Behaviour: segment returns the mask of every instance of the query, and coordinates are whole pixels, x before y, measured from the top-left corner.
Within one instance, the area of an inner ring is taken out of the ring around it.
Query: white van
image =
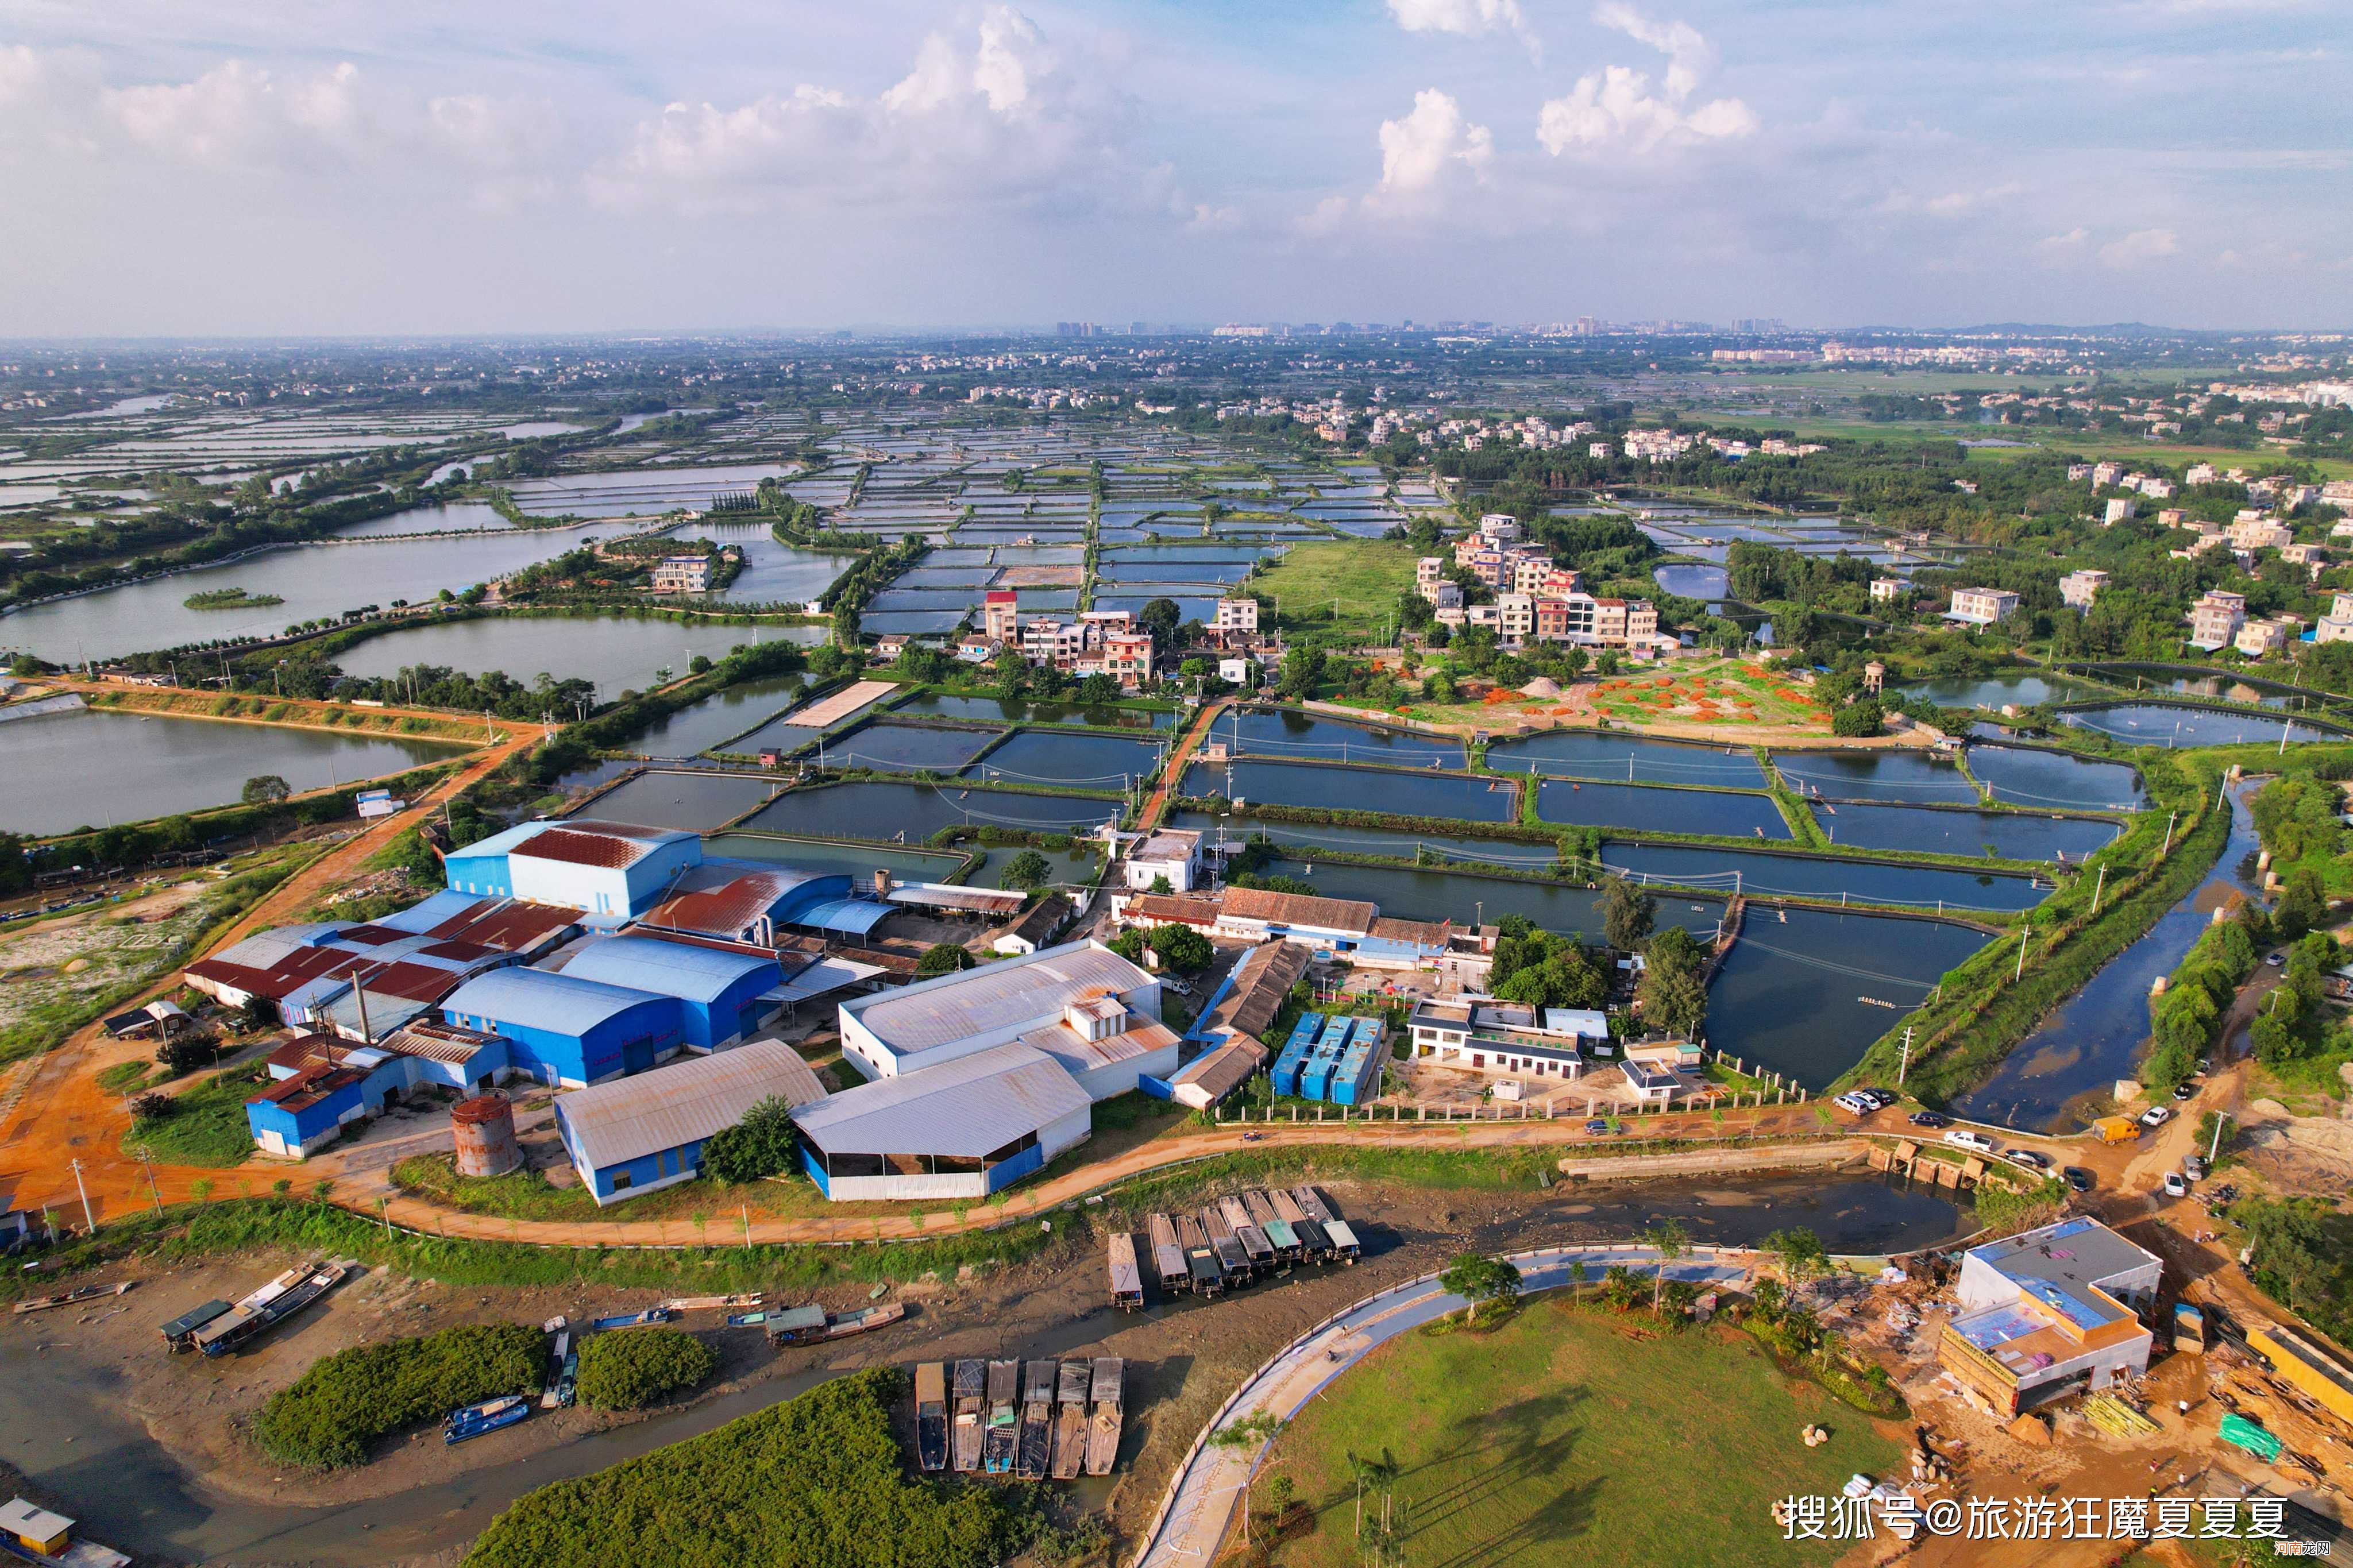
[[[1968,1129],[1957,1128],[1944,1132],[1943,1141],[1946,1144],[1982,1153],[1991,1153],[1995,1147],[1993,1141],[1985,1135]]]

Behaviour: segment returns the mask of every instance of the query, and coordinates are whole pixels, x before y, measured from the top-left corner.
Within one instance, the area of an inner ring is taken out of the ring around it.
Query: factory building
[[[600,1206],[692,1178],[700,1173],[702,1146],[714,1134],[740,1121],[754,1107],[773,1097],[798,1108],[823,1100],[824,1091],[814,1072],[793,1047],[780,1041],[754,1041],[732,1051],[680,1063],[657,1073],[598,1085],[560,1096],[554,1106],[558,1136],[586,1186]]]
[[[352,1047],[338,1034],[317,1031],[298,1036],[274,1050],[265,1061],[272,1085],[247,1102],[248,1127],[260,1152],[301,1160],[338,1141],[346,1126],[376,1114],[404,1094],[421,1089],[449,1089],[467,1093],[488,1088],[510,1075],[507,1042],[494,1037],[422,1021],[390,1033],[380,1044]]]
[[[678,999],[683,1044],[704,1052],[717,1050],[757,1031],[776,1005],[764,998],[782,983],[781,969],[775,956],[638,935],[622,935],[588,943],[569,959],[561,973],[565,976]]]
[[[920,1068],[879,1079],[798,1109],[793,1117],[801,1132],[803,1168],[833,1201],[955,1201],[984,1198],[1030,1173],[1087,1137],[1092,1124],[1090,1095],[1052,1057],[1017,1039]]]
[[[642,1072],[677,1054],[684,1046],[682,1003],[676,997],[538,969],[516,968],[491,972],[468,982],[449,996],[443,1010],[448,1021],[461,1027],[500,1036],[510,1042],[512,1064],[522,1074],[558,1087],[583,1087],[628,1073]]]
[[[845,875],[817,875],[788,868],[716,858],[700,863],[679,874],[665,898],[647,911],[638,924],[642,927],[769,948],[780,946],[797,931],[861,942],[893,911],[891,904],[852,895],[850,879]]]
[[[477,896],[514,898],[582,911],[587,924],[611,930],[649,909],[665,896],[681,873],[702,863],[702,844],[695,833],[649,828],[592,818],[524,823],[445,856],[445,872],[450,889]]]
[[[871,1079],[917,1072],[1006,1044],[1024,1042],[1063,1066],[1097,1100],[1134,1088],[1139,1073],[1163,1077],[1178,1064],[1178,1038],[1159,1023],[1159,981],[1101,944],[1081,941],[841,1004],[839,1015],[844,1058]]]

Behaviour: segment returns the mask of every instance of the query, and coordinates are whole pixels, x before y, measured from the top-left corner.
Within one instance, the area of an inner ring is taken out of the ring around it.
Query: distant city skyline
[[[0,336],[473,334],[751,329],[1054,330],[1057,323],[1368,322],[1784,320],[1795,330],[2141,322],[2182,329],[2327,330],[2353,323],[2353,110],[2340,90],[2353,16],[2333,0],[2084,0],[2074,6],[1720,0],[1366,0],[1314,8],[1138,0],[1089,5],[894,0],[851,9],[797,3],[409,5],[16,1],[0,22],[0,196],[13,240],[0,287]]]

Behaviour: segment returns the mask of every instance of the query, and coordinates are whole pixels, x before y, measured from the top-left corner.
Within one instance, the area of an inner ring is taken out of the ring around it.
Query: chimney
[[[888,868],[877,868],[873,873],[873,887],[876,898],[887,900],[892,886],[892,875]]]

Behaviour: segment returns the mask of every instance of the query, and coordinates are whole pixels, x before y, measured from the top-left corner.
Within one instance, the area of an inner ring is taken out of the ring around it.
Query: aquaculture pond
[[[1921,751],[1871,751],[1774,752],[1774,765],[1785,783],[1799,795],[1831,800],[1882,800],[1922,804],[1977,805],[1980,797],[1975,785],[1956,763]]]
[[[514,526],[494,508],[484,502],[456,502],[411,508],[337,529],[336,536],[341,538],[508,530]]]
[[[738,548],[744,561],[736,577],[714,596],[735,605],[804,605],[814,600],[857,559],[853,555],[809,551],[787,545],[775,539],[766,524],[723,523],[709,521],[687,523],[673,532],[680,538],[702,537]]]
[[[576,816],[653,827],[699,832],[712,831],[754,810],[774,796],[782,786],[781,781],[764,777],[702,771],[649,771],[621,783],[582,806]]]
[[[2141,1050],[2150,1036],[2147,999],[2156,981],[2174,970],[2207,927],[2216,910],[2240,896],[2255,896],[2260,889],[2238,875],[2238,868],[2260,847],[2247,808],[2247,798],[2263,782],[2250,779],[2232,788],[2231,834],[2214,868],[2203,881],[2044,1019],[2033,1033],[2013,1048],[1983,1085],[1957,1098],[1951,1108],[1958,1115],[2025,1130],[2073,1132],[2086,1120],[2070,1112],[2124,1078],[2136,1077]]]
[[[1689,846],[1609,842],[1603,845],[1604,864],[1633,879],[1740,891],[1753,897],[1789,896],[1937,908],[1953,911],[2010,912],[2032,907],[2050,895],[2051,886],[2031,878],[1811,856],[1778,854]]]
[[[939,881],[954,874],[966,858],[961,851],[910,849],[892,845],[848,843],[781,837],[744,831],[726,831],[705,841],[706,858],[731,858],[789,866],[817,875],[849,875],[863,887],[877,869],[886,869],[902,880]]]
[[[895,705],[892,710],[897,715],[968,721],[1008,726],[1019,723],[1085,726],[1126,729],[1162,729],[1174,727],[1175,713],[1123,707],[1083,708],[1069,703],[926,692]]]
[[[1159,766],[1164,748],[1155,742],[1115,736],[1083,734],[1050,731],[1024,731],[997,746],[970,770],[973,777],[1014,784],[1059,784],[1093,790],[1123,791],[1144,779]]]
[[[1187,810],[1171,814],[1168,826],[1204,832],[1206,845],[1237,844],[1252,837],[1263,837],[1288,854],[1312,858],[1316,852],[1334,850],[1406,860],[1413,860],[1419,852],[1472,864],[1519,868],[1547,868],[1557,861],[1556,847],[1550,843],[1524,843],[1468,835],[1270,820],[1242,811],[1221,815]]]
[[[816,787],[787,794],[742,826],[756,830],[828,837],[920,843],[940,829],[950,826],[995,826],[1042,832],[1061,832],[1097,827],[1121,815],[1121,802],[1041,792],[1018,792],[960,786],[860,781]]]
[[[387,774],[462,754],[466,748],[446,742],[377,737],[242,722],[89,710],[19,719],[0,724],[0,771],[8,783],[0,792],[0,832],[57,834],[85,826],[101,827],[237,803],[248,778],[276,774],[298,792]]]
[[[29,606],[0,616],[0,649],[20,648],[54,662],[68,663],[224,639],[277,635],[289,626],[372,605],[429,602],[441,589],[462,590],[578,546],[577,531],[549,529],[456,534],[435,538],[320,542],[264,551],[248,557]],[[190,596],[237,588],[283,603],[227,609],[188,608]]]
[[[1982,932],[1949,922],[1894,916],[1749,907],[1739,938],[1710,988],[1707,1042],[1748,1065],[1781,1072],[1817,1091],[1852,1068],[1872,1044],[1932,993],[1943,975],[1993,939]]]
[[[2346,739],[2342,731],[2322,729],[2293,720],[2158,704],[2119,704],[2062,713],[2062,721],[2104,733],[2130,744],[2164,746],[2169,748],[2256,742],[2278,742],[2284,735],[2291,743]],[[5,623],[0,621],[0,636],[5,636]]]
[[[1627,830],[1785,839],[1792,835],[1771,796],[1696,789],[1672,789],[1637,784],[1546,780],[1541,784],[1536,813],[1544,821],[1563,825],[1613,826]]]
[[[1728,788],[1765,789],[1767,780],[1753,752],[1747,748],[1682,744],[1588,731],[1555,731],[1523,739],[1501,740],[1489,744],[1486,765],[1498,771],[1532,772],[1553,777],[1707,785]]]
[[[1517,789],[1509,782],[1441,772],[1413,773],[1252,759],[1229,764],[1197,763],[1187,770],[1180,793],[1194,796],[1227,796],[1237,799],[1279,805],[1471,821],[1507,822],[1517,819]]]
[[[828,638],[827,626],[758,626],[658,616],[507,615],[398,630],[368,638],[336,656],[333,661],[349,675],[388,679],[407,666],[444,667],[472,674],[499,670],[528,685],[543,671],[557,679],[586,679],[595,685],[599,700],[611,700],[626,689],[644,689],[658,684],[665,668],[673,679],[686,674],[695,656],[721,659],[736,646],[783,640],[808,647]]]
[[[1318,862],[1311,858],[1285,858],[1270,863],[1267,872],[1303,879],[1323,897],[1373,901],[1383,916],[1429,921],[1450,921],[1463,928],[1482,920],[1492,922],[1507,914],[1520,914],[1547,931],[1580,934],[1591,943],[1603,940],[1599,892],[1577,883],[1547,883],[1482,876],[1467,872]],[[1662,897],[1657,903],[1658,925],[1682,925],[1705,942],[1715,939],[1724,905],[1715,900]]]
[[[2126,763],[2084,758],[2070,753],[2019,746],[1978,742],[1968,747],[1968,766],[2000,803],[2073,809],[2137,809],[2147,803],[2137,770]]]
[[[1834,844],[1853,848],[1908,851],[2029,860],[2080,861],[2117,837],[2122,828],[2116,823],[2094,818],[2056,817],[2030,814],[1877,805],[1822,803],[1815,807],[1817,820]]]
[[[714,748],[761,725],[792,707],[805,682],[802,676],[795,674],[736,683],[659,720],[626,743],[628,749],[649,757],[684,759]]]
[[[869,722],[828,743],[828,763],[835,767],[955,773],[996,737],[989,731],[969,728],[899,723],[884,719]]]
[[[1274,711],[1235,712],[1219,721],[1207,740],[1226,744],[1230,752],[1285,759],[1342,763],[1375,763],[1388,765],[1461,768],[1467,763],[1462,743],[1446,737],[1314,718],[1287,709]]]
[[[2097,690],[2091,683],[2036,673],[2020,672],[1988,677],[1936,679],[1907,684],[1899,689],[1904,695],[1920,698],[1942,707],[1998,709],[2009,705],[2030,707],[2044,703],[2073,700]]]

